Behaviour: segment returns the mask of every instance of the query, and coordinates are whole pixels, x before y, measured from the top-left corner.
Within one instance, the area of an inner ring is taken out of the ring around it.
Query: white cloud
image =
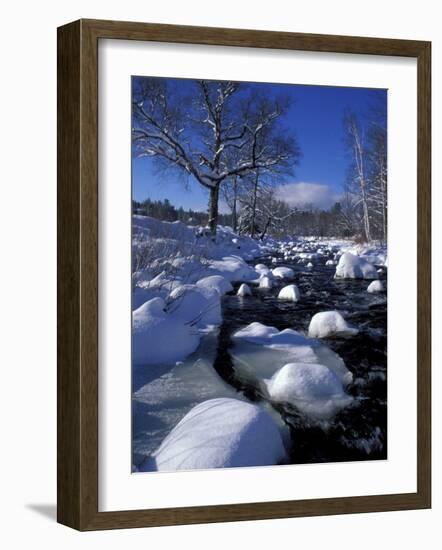
[[[277,197],[292,206],[302,207],[309,204],[321,209],[327,209],[334,205],[340,198],[340,194],[328,185],[324,184],[304,182],[285,184],[277,189]]]

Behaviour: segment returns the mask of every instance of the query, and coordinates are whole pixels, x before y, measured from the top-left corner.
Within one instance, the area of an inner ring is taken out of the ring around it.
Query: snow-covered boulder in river
[[[237,378],[256,387],[264,395],[268,395],[270,400],[278,401],[288,401],[306,414],[316,418],[330,418],[341,408],[349,404],[348,396],[342,391],[327,397],[319,396],[319,388],[315,398],[299,398],[300,393],[295,395],[295,385],[299,391],[300,384],[293,382],[303,376],[302,372],[290,373],[291,369],[282,370],[287,364],[320,365],[325,369],[324,373],[330,372],[329,379],[334,380],[332,374],[336,377],[342,388],[351,382],[353,378],[351,373],[346,367],[343,361],[337,354],[317,340],[310,339],[291,329],[280,331],[273,327],[254,322],[233,334],[232,340],[234,344],[231,354],[235,371]],[[289,400],[284,397],[284,390],[292,396]],[[276,376],[281,371],[281,376]]]
[[[286,286],[282,288],[278,295],[278,299],[280,300],[284,300],[296,302],[300,299],[300,292],[297,286],[293,284]]]
[[[272,272],[271,271],[266,265],[261,263],[262,264],[259,264],[255,265],[255,269],[259,275],[267,275]]]
[[[262,276],[259,280],[259,287],[262,288],[267,289],[271,289],[273,285],[272,279],[268,276]]]
[[[355,327],[346,322],[342,315],[337,311],[328,311],[315,314],[312,318],[310,322],[308,333],[311,338],[349,337],[358,334],[359,330]]]
[[[284,463],[287,458],[281,435],[275,422],[265,410],[257,405],[230,398],[219,398],[205,401],[194,407],[178,424],[164,440],[158,449],[140,465],[139,471],[167,471],[272,465]]]
[[[370,283],[367,289],[367,292],[372,293],[384,292],[385,289],[384,288],[383,282],[379,280],[375,280]]]
[[[166,304],[162,298],[157,297],[145,303],[133,312],[132,317],[132,359],[135,364],[146,364],[173,363],[184,359],[198,348],[200,338],[196,331],[185,322],[165,312]]]
[[[221,296],[229,292],[233,291],[233,287],[229,281],[226,278],[219,275],[213,275],[211,276],[205,277],[199,280],[196,284],[198,287],[205,288],[213,288],[217,290]]]
[[[243,297],[252,295],[251,289],[250,288],[247,284],[243,283],[239,288],[237,294],[238,296]]]
[[[290,279],[294,277],[294,273],[293,269],[286,267],[278,267],[272,270],[273,275],[275,278],[286,279]]]
[[[340,258],[336,269],[335,278],[345,278],[368,279],[378,279],[378,274],[375,267],[361,258],[346,251]]]
[[[344,390],[341,382],[334,372],[324,365],[311,363],[290,363],[283,366],[267,383],[268,392],[272,401],[291,404],[311,416],[321,418],[328,418],[332,416],[340,409],[348,405],[353,400]]]

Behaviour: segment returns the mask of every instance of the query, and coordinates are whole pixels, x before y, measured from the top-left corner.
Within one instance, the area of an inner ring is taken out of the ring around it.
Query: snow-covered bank
[[[267,248],[248,237],[239,237],[228,228],[220,227],[215,242],[200,229],[187,226],[180,222],[165,222],[142,216],[133,216],[133,254],[136,270],[133,275],[133,360],[135,364],[171,363],[184,359],[198,347],[201,329],[222,324],[221,299],[222,295],[233,290],[232,283],[253,281],[259,278],[260,273],[245,262],[263,253]]]

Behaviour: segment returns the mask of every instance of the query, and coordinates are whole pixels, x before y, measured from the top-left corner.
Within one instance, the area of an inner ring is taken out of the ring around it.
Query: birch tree
[[[359,197],[354,206],[360,206],[362,213],[362,221],[364,236],[366,241],[371,241],[371,233],[369,203],[369,180],[367,170],[367,154],[364,134],[355,113],[350,112],[346,114],[344,119],[349,148],[352,160],[351,165],[351,169],[349,174],[350,180],[350,184],[355,190],[355,194]]]

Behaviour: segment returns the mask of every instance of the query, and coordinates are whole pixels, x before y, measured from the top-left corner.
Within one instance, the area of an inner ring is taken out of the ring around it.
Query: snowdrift
[[[182,320],[166,312],[166,304],[161,297],[151,299],[132,313],[132,358],[133,364],[146,364],[173,363],[183,359],[197,349],[200,339],[196,331]]]

